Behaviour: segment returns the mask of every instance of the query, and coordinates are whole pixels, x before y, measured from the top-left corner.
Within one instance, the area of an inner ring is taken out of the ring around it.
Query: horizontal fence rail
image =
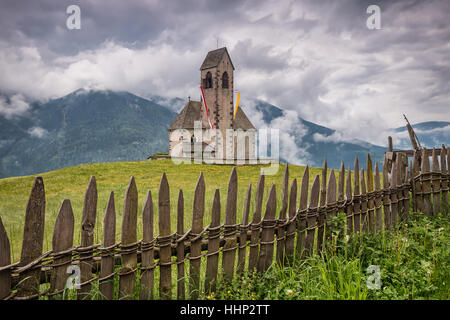
[[[205,208],[205,183],[203,174],[198,178],[193,201],[192,225],[188,231],[184,227],[184,191],[179,190],[177,204],[171,203],[169,182],[166,173],[162,175],[156,204],[158,209],[158,226],[154,225],[154,202],[149,189],[142,210],[142,221],[138,221],[138,193],[135,180],[132,176],[125,193],[121,238],[119,243],[115,243],[116,215],[114,192],[110,194],[104,217],[103,242],[94,245],[94,232],[97,210],[97,187],[95,177],[91,177],[85,194],[81,225],[81,242],[79,246],[73,246],[75,220],[70,200],[66,199],[62,202],[55,224],[51,250],[43,253],[45,210],[45,192],[43,179],[36,176],[27,205],[20,262],[11,263],[10,243],[0,217],[0,299],[24,300],[42,298],[61,299],[68,282],[75,278],[77,299],[91,299],[90,290],[97,281],[101,299],[114,299],[114,278],[118,283],[120,299],[132,299],[138,291],[139,299],[186,299],[198,299],[201,293],[214,292],[218,280],[229,281],[247,271],[263,273],[275,262],[283,265],[287,259],[295,254],[302,258],[322,251],[330,241],[333,217],[341,214],[346,221],[337,236],[341,237],[345,234],[380,231],[400,227],[408,222],[411,202],[414,210],[430,215],[448,211],[448,194],[450,183],[450,151],[443,146],[439,158],[433,148],[430,164],[427,149],[420,156],[417,152],[411,165],[398,160],[389,166],[386,158],[381,170],[376,162],[374,168],[368,154],[365,169],[359,170],[359,159],[355,159],[352,184],[352,171],[341,164],[337,181],[334,169],[328,172],[325,160],[321,177],[317,174],[309,186],[310,167],[306,166],[299,188],[294,178],[289,185],[289,166],[285,167],[283,182],[279,190],[275,184],[270,186],[267,201],[263,203],[265,180],[263,173],[259,178],[253,201],[251,183],[247,188],[241,222],[237,223],[238,172],[234,167],[231,172],[226,196],[225,221],[221,222],[220,190],[215,190],[212,208]],[[177,222],[175,230],[171,230],[170,218],[172,206],[176,208]],[[137,239],[137,223],[143,224],[143,239]],[[203,223],[205,214],[212,216],[208,226]],[[281,197],[281,207],[277,209],[277,194]],[[159,231],[156,237],[153,229],[157,227]],[[202,260],[207,267],[202,269]]]

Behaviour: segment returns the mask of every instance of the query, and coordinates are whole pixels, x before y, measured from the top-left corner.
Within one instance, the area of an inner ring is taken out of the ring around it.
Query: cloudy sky
[[[450,120],[450,24],[448,20],[450,1],[393,1],[330,0],[276,1],[149,0],[129,1],[116,0],[56,1],[32,1],[2,0],[0,14],[0,92],[15,96],[9,105],[1,103],[0,112],[7,115],[19,114],[27,109],[26,101],[59,97],[82,87],[100,89],[125,90],[146,97],[154,94],[167,97],[199,97],[199,67],[207,52],[222,46],[227,47],[236,68],[235,88],[241,92],[242,99],[262,99],[313,122],[341,131],[339,138],[353,137],[385,145],[387,129],[404,125],[403,112],[414,122],[433,120]],[[81,8],[81,30],[68,30],[66,8],[74,3]],[[381,29],[368,29],[366,22],[371,14],[365,12],[370,5],[378,5],[381,10]]]

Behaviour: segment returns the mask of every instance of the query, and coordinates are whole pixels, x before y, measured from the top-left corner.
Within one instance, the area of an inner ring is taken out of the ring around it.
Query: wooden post
[[[317,222],[318,208],[320,193],[320,179],[319,175],[316,175],[311,188],[311,193],[310,200],[307,213],[307,229],[306,244],[305,249],[308,256],[313,253],[315,232],[317,228]]]
[[[108,300],[113,300],[114,284],[114,252],[116,228],[116,216],[115,207],[114,192],[111,192],[109,198],[106,209],[103,225],[103,248],[106,249],[102,251],[101,261],[99,287],[101,298]]]
[[[318,226],[317,231],[317,249],[316,247],[317,252],[321,252],[324,238],[324,233],[326,217],[327,214],[325,205],[326,203],[326,199],[327,177],[327,163],[326,158],[323,163],[321,184],[320,199],[319,204],[320,204],[317,221]]]
[[[420,179],[420,171],[419,162],[420,154],[417,150],[414,153],[414,158],[412,170],[413,186],[414,186],[413,191],[413,206],[415,211],[422,211],[423,213],[423,206],[422,185]]]
[[[447,151],[445,145],[442,145],[441,154],[440,153],[440,158],[442,177],[442,182],[441,180],[442,188],[442,193],[443,213],[448,213],[449,204],[448,200],[448,196],[449,182],[447,177],[448,177],[450,171],[448,167],[447,166],[447,161],[446,157]]]
[[[294,252],[294,244],[296,229],[296,224],[297,220],[293,220],[296,214],[297,189],[297,181],[298,180],[294,179],[291,185],[289,197],[289,205],[288,214],[290,223],[288,224],[286,234],[286,242],[285,253],[287,257],[293,256]]]
[[[347,173],[346,190],[346,200],[348,203],[345,209],[347,221],[347,235],[351,235],[354,231],[353,212],[353,204],[352,197],[353,199],[352,190],[351,175],[351,171],[350,166]]]
[[[94,243],[94,231],[96,219],[97,199],[98,198],[96,180],[94,176],[91,176],[85,195],[83,209],[81,229],[81,248],[79,249],[80,253],[80,265],[81,285],[77,297],[79,299],[90,299],[90,295],[89,295],[91,287],[93,261],[92,256],[93,249],[82,249],[84,248],[91,247]]]
[[[223,249],[223,260],[224,280],[229,281],[233,279],[234,272],[235,256],[235,252],[237,247],[236,234],[236,214],[237,192],[237,174],[235,166],[231,172],[229,180],[226,206],[225,229],[224,235],[225,243]]]
[[[326,207],[327,213],[325,221],[329,221],[331,218],[336,216],[337,214],[337,204],[336,200],[337,200],[336,194],[337,188],[336,179],[335,175],[334,170],[331,170],[328,181],[327,192]],[[333,239],[331,237],[331,231],[326,230],[326,231],[328,235],[327,240]]]
[[[398,156],[395,163],[396,169],[396,182],[397,208],[398,208],[397,215],[397,219],[396,223],[400,226],[401,226],[404,219],[404,215],[403,196],[403,186],[404,180],[403,176],[404,174],[402,158]]]
[[[133,250],[133,249],[137,248],[137,221],[138,199],[138,193],[134,177],[131,177],[130,181],[127,187],[125,195],[124,204],[122,225],[121,250],[126,252],[121,252],[122,262],[122,267],[120,272],[119,287],[119,299],[133,299],[135,284],[135,273],[137,266],[137,251]]]
[[[11,257],[10,242],[0,216],[0,268],[11,265]],[[0,271],[0,300],[4,299],[9,296],[11,288],[11,268],[6,268]]]
[[[309,188],[309,168],[307,165],[302,177],[301,184],[300,196],[299,205],[299,217],[297,227],[297,240],[296,251],[299,257],[302,258],[306,257],[306,250],[305,252],[306,244],[307,218],[307,204]]]
[[[266,209],[262,225],[261,245],[257,269],[261,273],[266,271],[271,264],[273,259],[274,239],[275,224],[276,204],[276,189],[275,185],[272,185],[266,205]]]
[[[382,220],[382,193],[380,181],[380,175],[378,166],[378,162],[376,162],[375,165],[375,203],[374,201],[375,207],[375,231],[378,232],[382,230],[383,221]]]
[[[428,215],[432,215],[431,192],[431,176],[429,159],[427,150],[425,147],[422,154],[421,173],[422,194],[423,196],[423,212]]]
[[[210,230],[208,234],[208,247],[207,260],[205,280],[205,292],[215,292],[216,288],[217,275],[218,271],[219,248],[220,244],[220,228],[219,230],[221,210],[220,205],[220,194],[219,189],[216,189],[212,206],[211,217],[211,221]]]
[[[289,168],[287,163],[286,165],[284,175],[282,193],[281,204],[281,208],[279,212],[277,232],[277,244],[276,259],[277,263],[281,265],[283,263],[284,257],[285,238],[286,228],[284,225],[286,221],[286,215],[288,203],[288,190],[289,184],[288,186],[289,176]]]
[[[345,168],[344,163],[342,160],[341,163],[339,174],[338,195],[338,204],[339,210],[338,208],[338,213],[341,212],[345,213],[345,208],[341,208],[343,205],[345,201]],[[341,225],[341,229],[339,231],[339,238],[343,238],[345,233],[345,225]]]
[[[249,260],[248,271],[251,272],[257,267],[257,263],[259,255],[259,244],[261,216],[263,196],[264,192],[264,174],[261,174],[258,181],[256,193],[254,209],[253,218],[250,228],[251,229],[250,250]]]
[[[397,174],[397,170],[398,166],[394,163],[392,167],[391,174],[391,182],[390,180],[391,194],[390,200],[391,206],[391,227],[395,228],[397,227],[398,217],[398,200],[397,193],[398,195]]]
[[[367,162],[366,166],[367,172],[367,181],[368,203],[368,225],[369,229],[372,233],[376,231],[375,205],[374,182],[374,177],[372,167],[372,163],[371,159],[370,154],[367,154]]]
[[[408,171],[408,167],[406,167],[405,170],[405,178],[403,192],[404,204],[403,202],[404,212],[404,219],[407,224],[409,223],[410,200],[409,189],[409,180],[410,182]]]
[[[54,259],[54,264],[59,266],[53,267],[52,274],[50,292],[54,294],[53,298],[61,298],[61,294],[64,290],[68,275],[66,271],[71,262],[72,258],[71,255],[64,254],[58,257],[58,253],[66,251],[72,248],[73,244],[74,226],[74,217],[70,201],[69,199],[65,199],[62,203],[58,215],[56,219],[55,224],[52,242],[52,247],[53,253],[57,255]]]
[[[24,267],[34,260],[41,256],[43,248],[44,229],[45,217],[45,194],[44,185],[42,177],[36,177],[31,191],[26,210],[21,256],[20,262],[19,266]],[[20,282],[17,295],[21,297],[32,295],[39,295],[40,269],[37,270],[27,271],[20,275]]]
[[[247,236],[249,216],[251,196],[251,183],[250,183],[247,190],[243,211],[243,216],[242,221],[240,226],[239,241],[238,261],[237,268],[237,273],[240,274],[244,273],[247,248]]]
[[[158,244],[160,249],[159,254],[160,276],[160,282],[159,286],[160,298],[164,300],[170,300],[172,296],[171,259],[171,240],[170,233],[171,235],[170,216],[170,191],[168,181],[165,173],[163,173],[159,187],[158,201],[159,213],[159,238]]]
[[[203,173],[201,173],[196,186],[194,196],[194,200],[192,220],[192,230],[191,232],[194,239],[191,239],[191,244],[189,260],[190,262],[190,268],[189,272],[190,276],[190,299],[198,299],[200,291],[200,276],[201,254],[201,241],[202,239],[200,234],[203,229],[203,222],[205,202],[205,185]]]
[[[354,230],[357,234],[358,233],[360,232],[361,224],[361,201],[360,186],[359,165],[358,157],[355,158],[354,171],[355,169],[354,178],[354,194],[353,201],[354,223]]]
[[[390,196],[391,191],[390,187],[389,176],[387,159],[385,157],[383,167],[383,200],[384,222],[384,226],[385,230],[389,229],[392,225],[391,221],[391,217]]]
[[[361,215],[362,229],[365,233],[369,231],[368,206],[368,199],[365,180],[364,169],[362,169],[361,172]]]
[[[441,172],[435,148],[433,148],[432,155],[432,178],[433,200],[433,209],[432,211],[435,216],[441,211],[441,207],[440,203],[441,197]]]
[[[154,211],[151,191],[148,190],[142,211],[143,237],[141,247],[141,268],[140,291],[140,300],[146,300],[153,299],[154,295],[154,270],[155,266],[154,257]]]

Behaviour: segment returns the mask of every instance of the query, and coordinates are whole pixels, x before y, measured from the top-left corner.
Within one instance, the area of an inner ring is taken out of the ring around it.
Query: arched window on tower
[[[207,72],[206,76],[204,80],[204,84],[203,85],[205,89],[212,88],[212,76],[211,72]]]
[[[224,72],[222,76],[222,88],[229,88],[229,86],[228,73],[226,72]]]

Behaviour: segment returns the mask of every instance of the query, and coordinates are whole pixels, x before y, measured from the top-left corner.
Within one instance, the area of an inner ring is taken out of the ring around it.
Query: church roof
[[[169,130],[182,129],[194,129],[194,121],[200,121],[202,112],[202,103],[198,101],[189,101],[186,105],[180,112],[171,125],[170,124]],[[247,117],[241,107],[237,109],[236,118],[233,119],[233,129],[240,129],[245,130],[256,129]],[[209,128],[207,122],[203,121],[202,124],[202,128],[207,129]]]
[[[201,102],[197,101],[189,101],[186,105],[181,111],[170,126],[168,130],[181,129],[194,129],[194,121],[197,121],[201,119],[201,110],[202,106]],[[204,124],[202,128],[206,128]]]
[[[226,48],[227,47],[223,47],[212,51],[209,51],[206,57],[201,66],[200,70],[216,67],[220,62],[222,58],[225,53],[229,56],[231,64],[234,71],[234,67],[230,57]]]

